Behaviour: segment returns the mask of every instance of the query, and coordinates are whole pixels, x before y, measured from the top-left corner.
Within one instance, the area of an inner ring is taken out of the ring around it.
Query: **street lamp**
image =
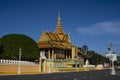
[[[21,52],[22,52],[21,48],[19,48],[19,62],[18,73],[20,76],[21,72],[20,64],[21,60],[21,54],[22,56]]]
[[[115,71],[114,65],[114,61],[112,59],[112,66],[111,71],[111,75],[115,75],[116,74]]]
[[[113,75],[117,74],[115,73],[114,62],[114,55],[112,50],[113,44],[111,42],[110,47],[108,50],[109,50],[109,56],[111,63],[111,70],[110,74]]]

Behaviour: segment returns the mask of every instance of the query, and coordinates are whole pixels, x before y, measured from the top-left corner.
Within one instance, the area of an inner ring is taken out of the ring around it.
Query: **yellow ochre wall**
[[[13,74],[17,74],[18,72],[18,64],[0,64],[0,74],[11,74],[9,73]],[[21,68],[21,72],[22,74],[27,73],[38,73],[39,71],[39,66],[37,65],[21,65],[20,68]]]

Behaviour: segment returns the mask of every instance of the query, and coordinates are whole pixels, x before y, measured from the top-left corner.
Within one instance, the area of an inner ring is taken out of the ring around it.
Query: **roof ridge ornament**
[[[70,33],[69,31],[68,36],[68,42],[70,42],[71,44]]]

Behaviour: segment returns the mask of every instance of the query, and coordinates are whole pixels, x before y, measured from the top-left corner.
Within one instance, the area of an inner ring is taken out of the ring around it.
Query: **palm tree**
[[[82,50],[85,54],[87,54],[88,48],[88,46],[87,45],[83,45]]]

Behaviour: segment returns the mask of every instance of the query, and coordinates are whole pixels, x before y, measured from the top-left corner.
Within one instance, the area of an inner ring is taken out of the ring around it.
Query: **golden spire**
[[[57,27],[55,31],[56,34],[64,34],[64,31],[63,31],[61,22],[60,17],[60,11],[58,14],[58,18]]]

